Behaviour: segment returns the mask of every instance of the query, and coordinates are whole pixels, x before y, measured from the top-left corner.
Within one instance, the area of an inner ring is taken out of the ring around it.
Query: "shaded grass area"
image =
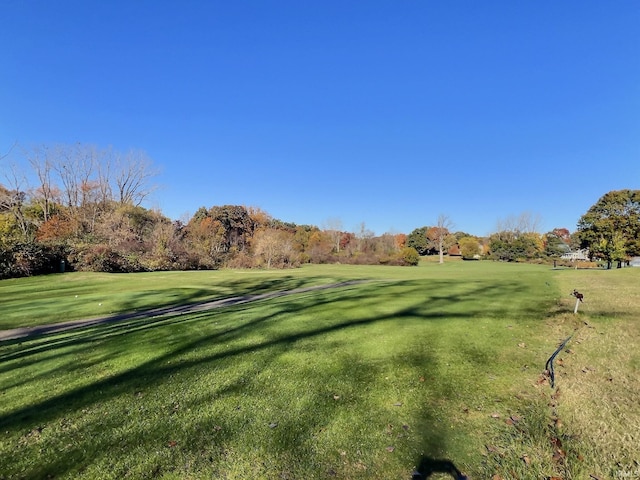
[[[538,266],[462,262],[412,269],[318,266],[283,275],[277,271],[237,282],[253,292],[357,278],[372,282],[283,297],[206,312],[129,321],[0,345],[0,431],[4,432],[0,450],[0,478],[309,478],[362,478],[409,479],[417,465],[440,458],[476,478],[486,478],[487,470],[499,468],[486,459],[487,432],[500,434],[494,412],[507,416],[521,411],[523,389],[551,343],[542,330],[549,324],[545,316],[558,297],[553,272]]]

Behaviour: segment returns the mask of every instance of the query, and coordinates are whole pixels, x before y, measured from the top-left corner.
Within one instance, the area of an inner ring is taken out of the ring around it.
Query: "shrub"
[[[404,247],[399,253],[400,258],[405,265],[414,266],[418,266],[420,257],[416,249],[412,247]]]
[[[255,264],[254,258],[245,251],[241,251],[230,257],[226,264],[226,267],[231,268],[243,269],[244,268],[252,268]]]
[[[25,244],[16,244],[0,250],[0,279],[30,276],[34,275],[59,272],[61,267],[61,262],[65,260],[65,253],[61,247],[57,246],[48,246],[35,243],[27,243]]]
[[[126,259],[107,245],[100,244],[91,246],[80,256],[79,269],[97,272],[118,273],[129,271]]]

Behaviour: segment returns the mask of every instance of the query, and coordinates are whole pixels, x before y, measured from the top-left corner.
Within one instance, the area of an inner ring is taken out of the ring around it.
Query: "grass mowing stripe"
[[[0,309],[4,312],[0,322],[0,330],[49,324],[64,321],[177,305],[189,304],[237,296],[300,288],[337,282],[354,278],[341,276],[339,269],[335,277],[330,269],[324,269],[328,274],[308,275],[306,269],[273,271],[268,275],[244,274],[231,270],[215,271],[167,272],[150,272],[121,275],[111,274],[77,272],[37,277],[4,280],[0,280]]]

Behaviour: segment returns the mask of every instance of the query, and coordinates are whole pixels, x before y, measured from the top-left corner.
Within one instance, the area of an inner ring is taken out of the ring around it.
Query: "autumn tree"
[[[140,258],[139,263],[143,269],[152,271],[161,270],[184,270],[196,267],[185,246],[182,225],[179,221],[173,222],[158,211],[150,210],[149,215],[152,222],[142,241],[144,249]]]
[[[154,254],[148,242],[158,223],[169,221],[141,207],[140,203],[152,190],[149,180],[155,172],[151,169],[150,160],[141,152],[132,151],[124,155],[109,149],[100,149],[94,146],[77,143],[72,145],[41,146],[21,151],[32,171],[30,178],[37,180],[35,185],[28,185],[25,175],[12,168],[2,170],[7,180],[0,192],[0,239],[5,250],[14,252],[11,261],[32,267],[17,268],[16,272],[42,271],[34,255],[52,252],[59,256],[67,253],[78,268],[113,271],[130,271],[135,259],[144,259]],[[141,262],[136,268],[145,268]]]
[[[386,233],[375,238],[376,252],[382,255],[392,255],[398,252],[399,248],[397,247],[396,238],[392,233]]]
[[[394,238],[396,247],[399,250],[403,249],[406,245],[407,241],[407,235],[403,233],[398,233],[400,234],[395,234]]]
[[[566,228],[553,228],[552,233],[557,237],[564,243],[568,245],[571,243],[571,232]]]
[[[40,204],[43,212],[43,221],[47,222],[51,215],[53,206],[60,203],[60,191],[55,185],[53,181],[53,164],[48,149],[41,147],[36,147],[27,153],[28,160],[39,181],[39,186],[35,189],[34,200]]]
[[[561,229],[557,228],[543,235],[544,251],[545,255],[552,257],[558,257],[570,251],[571,249],[569,245],[570,239],[570,234],[568,230],[563,228]]]
[[[360,222],[359,230],[356,234],[357,242],[357,248],[360,253],[371,253],[374,249],[375,242],[373,240],[375,235],[373,231],[366,226],[365,222]]]
[[[248,211],[244,206],[225,205],[223,206],[215,206],[208,209],[204,207],[199,208],[186,226],[186,238],[191,250],[200,260],[200,268],[211,268],[222,265],[230,258],[240,252],[244,252],[248,246],[254,232],[255,224]]]
[[[478,258],[481,252],[481,247],[479,242],[477,238],[470,236],[459,238],[458,242],[463,259],[473,259]]]
[[[34,199],[42,208],[43,221],[47,222],[57,206],[65,206],[64,214],[72,217],[79,229],[76,233],[78,237],[93,233],[100,216],[120,206],[139,206],[155,188],[152,179],[158,174],[145,152],[132,150],[125,154],[115,151],[111,148],[101,149],[95,146],[78,143],[70,145],[40,146],[26,150],[25,154],[38,180],[38,185],[33,194]]]
[[[353,255],[357,247],[356,245],[357,241],[355,234],[351,232],[343,232],[340,239],[340,247],[342,251],[348,255]]]
[[[541,220],[540,215],[529,212],[524,212],[516,216],[509,216],[503,219],[499,219],[497,222],[496,229],[497,232],[506,232],[522,234],[523,233],[539,233]]]
[[[517,217],[511,217],[497,222],[497,231],[492,234],[489,238],[489,247],[492,258],[500,260],[512,261],[533,259],[542,257],[544,245],[542,237],[537,231],[540,220],[539,216],[526,212]]]
[[[612,262],[617,262],[619,267],[628,257],[640,255],[640,190],[627,190],[611,191],[602,196],[579,220],[577,232],[580,239],[582,248],[588,248],[591,256],[606,261],[609,269]]]
[[[399,252],[398,255],[404,265],[413,266],[418,266],[420,258],[418,252],[412,247],[402,247]]]
[[[430,248],[437,250],[439,254],[439,262],[440,264],[444,263],[444,251],[456,243],[456,239],[449,231],[453,224],[449,217],[441,213],[438,217],[436,226],[428,229],[426,234]]]
[[[325,231],[316,230],[311,232],[309,238],[306,252],[309,256],[311,262],[316,263],[327,263],[330,259],[331,253],[333,249],[333,242],[330,236],[328,236]]]
[[[213,268],[221,264],[225,253],[228,249],[225,229],[221,222],[208,215],[206,209],[204,209],[205,215],[199,210],[185,227],[186,233],[186,242],[197,260],[197,266],[200,268]]]
[[[343,232],[342,233],[343,228],[342,221],[337,218],[329,218],[325,223],[324,229],[327,234],[331,239],[336,253],[339,253],[342,246],[340,245]]]
[[[39,227],[36,234],[36,238],[39,242],[63,244],[68,242],[71,239],[78,228],[74,223],[74,219],[68,216],[55,214],[49,218],[46,222],[42,223]]]
[[[113,169],[113,181],[115,184],[117,196],[115,200],[122,205],[128,205],[139,206],[156,188],[153,179],[160,173],[153,165],[150,159],[144,151],[136,150],[131,150],[125,154],[116,154]]]
[[[418,228],[414,229],[407,237],[406,246],[414,248],[420,255],[425,255],[430,253],[431,247],[430,247],[427,235],[427,231],[429,227],[425,226]]]
[[[208,212],[208,216],[222,225],[225,241],[224,245],[226,250],[243,251],[253,233],[255,226],[245,206],[229,205],[211,207]]]
[[[21,242],[30,242],[33,238],[35,231],[35,226],[33,216],[28,214],[29,198],[27,193],[26,180],[25,176],[18,170],[17,166],[13,165],[6,171],[5,178],[7,182],[7,188],[0,183],[0,212],[6,216],[4,222],[13,224],[13,228],[6,229],[7,232],[11,230],[16,234],[15,238]]]
[[[260,228],[255,233],[253,241],[254,254],[268,269],[274,267],[288,267],[293,266],[297,263],[295,260],[295,250],[293,244],[293,233],[284,230],[268,228]]]
[[[269,225],[273,220],[272,216],[269,213],[258,207],[250,206],[246,208],[249,216],[255,228],[265,227]]]
[[[299,225],[295,227],[294,236],[294,246],[297,252],[303,252],[308,249],[309,241],[312,232],[317,230],[317,228],[307,225]]]

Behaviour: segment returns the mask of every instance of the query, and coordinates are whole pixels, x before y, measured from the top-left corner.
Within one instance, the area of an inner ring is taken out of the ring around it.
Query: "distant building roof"
[[[580,250],[564,253],[560,258],[562,259],[574,261],[579,260],[589,260],[589,253],[588,249],[580,249]]]

